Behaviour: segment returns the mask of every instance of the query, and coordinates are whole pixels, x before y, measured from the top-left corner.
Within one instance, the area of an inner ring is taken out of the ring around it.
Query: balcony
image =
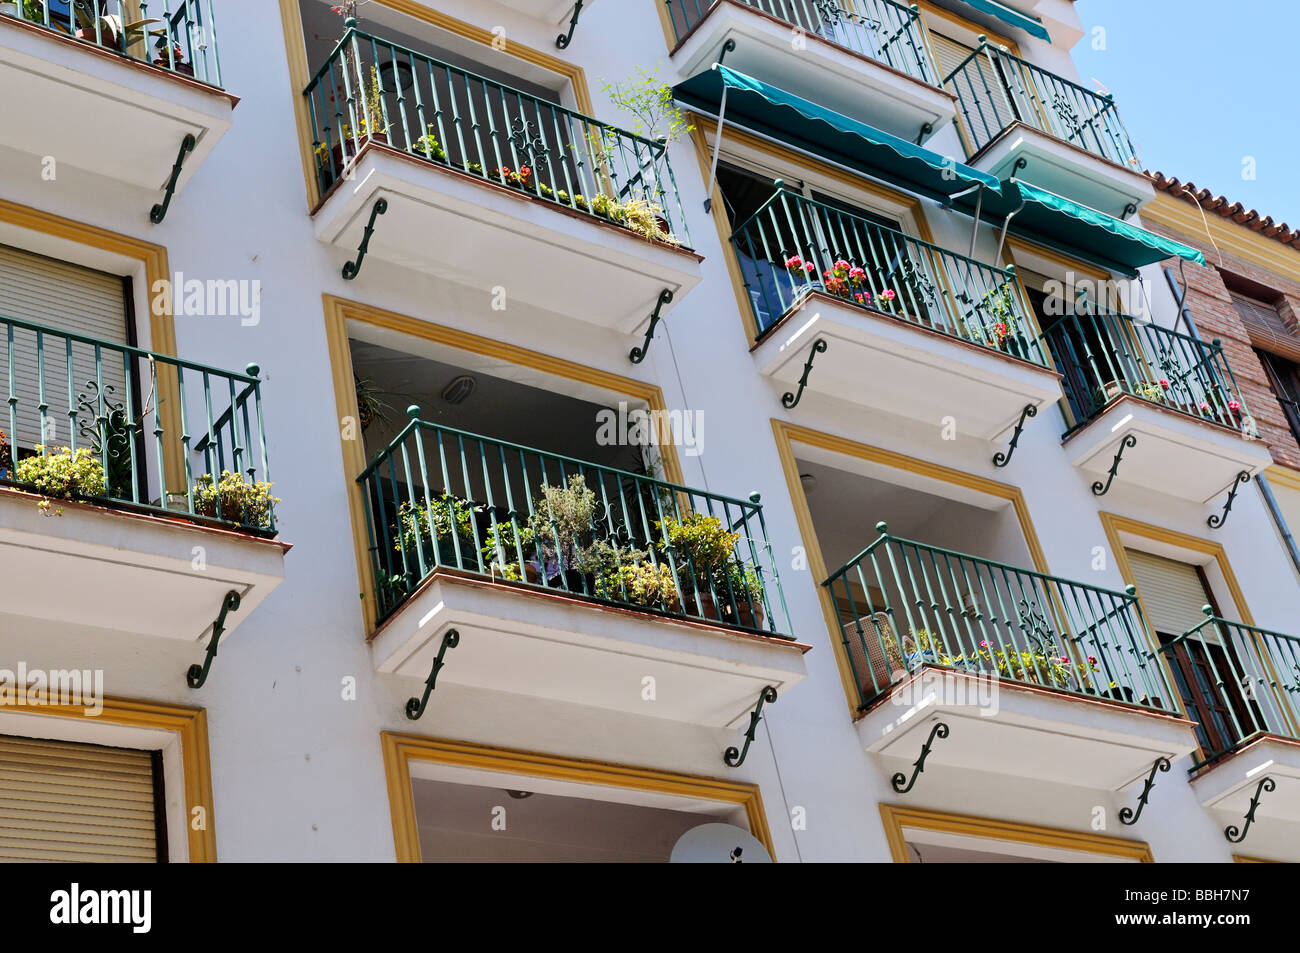
[[[881,522],[879,538],[824,582],[839,609],[842,639],[860,697],[858,730],[863,746],[889,768],[907,771],[928,738],[935,743],[925,767],[957,772],[972,770],[1111,791],[1119,790],[1147,773],[1157,757],[1179,757],[1196,748],[1191,723],[1179,716],[1134,590],[1116,592],[892,536]],[[932,734],[940,722],[949,728],[936,742]]]
[[[412,419],[358,479],[364,500],[379,627],[371,642],[376,670],[425,679],[448,631],[460,634],[441,681],[713,726],[733,725],[751,710],[765,685],[781,691],[803,678],[802,646],[790,639],[781,590],[757,497],[745,502],[420,421],[414,407]],[[656,703],[648,709],[640,688],[647,675],[656,679]]]
[[[694,75],[725,59],[728,66],[852,118],[860,120],[912,142],[921,142],[955,118],[955,96],[939,87],[937,71],[930,59],[916,8],[885,0],[665,0],[676,43],[671,57],[682,76]],[[807,47],[792,53],[793,30],[801,31]]]
[[[188,641],[198,640],[211,625],[229,591],[240,595],[240,610],[229,614],[225,631],[230,632],[282,581],[285,546],[276,542],[274,500],[270,499],[258,369],[251,364],[246,374],[230,373],[164,355],[0,316],[0,376],[6,377],[3,433],[0,437],[0,570],[5,614]]]
[[[173,192],[181,191],[231,125],[236,98],[222,91],[211,6],[198,0],[169,0],[148,4],[153,16],[143,15],[142,5],[109,0],[99,3],[105,13],[97,18],[84,12],[91,4],[74,3],[75,22],[68,20],[68,3],[0,3],[0,42],[0,84],[5,90],[5,121],[0,129],[0,145],[21,154],[21,169],[38,167],[42,157],[53,156],[63,166],[163,196],[179,157],[183,160]],[[17,177],[18,163],[4,171]]]
[[[507,285],[512,299],[628,334],[641,331],[664,291],[672,292],[674,304],[701,279],[700,257],[692,252],[664,142],[653,142],[350,27],[305,91],[315,144],[316,167],[323,199],[314,214],[316,237],[353,259],[344,275],[352,279],[367,256],[479,289]]]
[[[961,124],[972,166],[1003,179],[1017,177],[1095,209],[1126,219],[1154,197],[1154,188],[1142,173],[1135,149],[1111,96],[1100,95],[985,42],[943,81],[942,86],[957,95]]]
[[[1122,461],[1115,473],[1115,480],[1198,502],[1208,502],[1234,483],[1239,473],[1269,466],[1269,451],[1256,439],[1255,426],[1219,342],[1206,342],[1121,313],[1106,311],[1084,302],[1059,319],[1043,335],[1064,375],[1067,455],[1076,467],[1107,481],[1117,454],[1123,449]]]
[[[1208,606],[1205,622],[1162,647],[1188,710],[1198,719],[1197,736],[1201,751],[1194,767],[1193,787],[1202,805],[1240,820],[1246,814],[1252,795],[1260,796],[1257,821],[1300,822],[1300,638],[1218,618]],[[1265,776],[1271,779],[1275,787],[1258,790]]]
[[[807,390],[892,414],[933,422],[962,407],[964,432],[994,441],[1016,424],[1026,405],[1040,406],[1060,398],[1060,384],[1023,310],[1013,270],[992,267],[782,188],[734,232],[732,238],[760,334],[753,356],[763,374],[784,384],[798,386],[812,345],[818,340],[826,342],[807,378]]]

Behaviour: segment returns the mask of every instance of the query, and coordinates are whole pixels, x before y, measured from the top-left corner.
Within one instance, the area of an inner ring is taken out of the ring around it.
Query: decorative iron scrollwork
[[[1244,818],[1244,826],[1240,829],[1235,825],[1230,825],[1225,828],[1225,836],[1228,841],[1235,844],[1242,843],[1255,820],[1255,814],[1260,801],[1261,795],[1264,791],[1271,792],[1276,789],[1276,782],[1270,777],[1265,777],[1260,781],[1252,798],[1247,812]]]
[[[662,310],[665,306],[673,301],[674,295],[673,291],[665,288],[661,291],[654,311],[650,317],[650,323],[647,329],[642,345],[634,348],[629,352],[629,359],[634,364],[639,364],[644,360],[658,324],[662,319]]]
[[[1024,409],[1016,426],[1007,451],[1005,453],[998,451],[993,458],[993,462],[996,467],[1002,468],[1008,465],[1016,450],[1027,419],[1037,416],[1038,411],[1036,405],[1028,404]]]
[[[166,187],[165,194],[161,203],[155,204],[151,209],[149,217],[151,222],[156,225],[162,223],[166,216],[187,156],[195,148],[197,140],[193,134],[187,134],[183,139],[175,162]]]
[[[220,612],[212,627],[212,637],[203,663],[191,665],[186,674],[186,680],[189,688],[197,690],[205,684],[213,661],[217,653],[219,641],[225,630],[225,620],[229,612],[238,611],[241,603],[241,595],[235,590],[231,590],[224,596]]]
[[[738,767],[742,765],[749,749],[754,740],[757,726],[762,717],[762,711],[764,703],[771,704],[777,700],[777,691],[773,686],[767,685],[760,693],[758,701],[754,710],[750,716],[750,723],[744,735],[745,740],[742,748],[738,749],[734,746],[728,747],[724,753],[724,763],[731,767]]]
[[[882,21],[845,8],[836,0],[813,0],[822,21],[830,25],[837,25],[843,22],[850,22],[865,26],[878,33],[882,33],[883,27]]]
[[[433,662],[422,696],[418,699],[414,697],[410,698],[405,707],[406,716],[411,720],[417,720],[423,715],[431,695],[435,689],[438,675],[444,666],[444,656],[449,649],[454,648],[458,645],[460,636],[457,629],[449,629],[445,634],[438,652]]]
[[[936,722],[921,750],[919,757],[913,764],[913,771],[910,779],[901,772],[895,773],[890,780],[895,791],[900,794],[906,794],[912,789],[918,777],[924,770],[924,766],[936,737],[946,739],[950,733],[949,725],[942,722]]]
[[[584,0],[576,0],[576,2],[568,29],[567,33],[557,36],[556,43],[557,48],[564,50],[568,48],[574,35],[584,4]]]
[[[792,409],[797,406],[807,385],[808,380],[817,353],[825,353],[828,349],[828,344],[825,339],[819,338],[812,346],[795,394],[787,391],[782,398],[782,404],[788,409]]]
[[[512,124],[512,133],[508,140],[523,157],[527,163],[535,168],[546,168],[549,157],[549,148],[536,123],[517,117]]]
[[[1168,772],[1172,765],[1168,758],[1163,756],[1156,759],[1144,783],[1144,788],[1139,798],[1136,811],[1128,807],[1122,808],[1119,813],[1119,820],[1126,825],[1132,825],[1136,823],[1148,802],[1157,771]]]
[[[386,213],[388,209],[388,201],[384,198],[380,198],[375,203],[364,231],[363,238],[358,250],[358,254],[356,259],[345,264],[342,270],[342,277],[346,280],[352,280],[356,278],[360,271],[363,262],[368,252],[369,245],[375,229],[375,223],[378,216]]]
[[[1104,496],[1109,490],[1114,480],[1126,449],[1135,447],[1137,443],[1136,435],[1128,434],[1123,439],[1110,468],[1107,480],[1104,484],[1100,481],[1094,482],[1091,488],[1095,496]]]
[[[1225,524],[1234,503],[1240,487],[1247,483],[1253,478],[1249,471],[1240,471],[1229,493],[1222,513],[1210,516],[1207,521],[1208,525],[1214,529],[1220,528]]]

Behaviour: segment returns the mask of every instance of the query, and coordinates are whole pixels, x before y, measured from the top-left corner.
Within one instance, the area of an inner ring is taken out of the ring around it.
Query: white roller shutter
[[[10,326],[2,320],[10,318],[38,324],[54,329],[120,343],[127,343],[126,279],[0,245],[0,430],[11,430],[8,397],[17,396],[18,421],[16,445],[28,449],[41,441],[39,406],[37,334],[24,328],[13,328],[13,380],[9,374]],[[47,414],[55,423],[54,442],[63,446],[70,442],[68,349],[65,339],[45,335],[43,340]],[[73,402],[83,393],[96,401],[96,388],[86,386],[96,379],[94,347],[75,342],[72,347]],[[125,374],[120,353],[102,352],[104,389],[117,403],[127,403],[124,386]]]
[[[945,83],[943,88],[961,97],[962,101],[958,107],[960,115],[980,146],[993,138],[1015,118],[1006,93],[1006,83],[988,56],[982,55],[975,60],[979,65],[979,74],[974,73],[974,65],[970,64],[950,83]],[[947,78],[975,52],[974,48],[931,29],[930,34],[942,81]]]
[[[1206,619],[1201,607],[1212,602],[1194,566],[1143,552],[1128,550],[1128,557],[1141,598],[1154,628],[1163,635],[1176,637],[1201,624]],[[1205,634],[1208,639],[1213,634],[1207,630]]]
[[[0,735],[0,861],[153,862],[158,859],[153,757],[152,752]]]

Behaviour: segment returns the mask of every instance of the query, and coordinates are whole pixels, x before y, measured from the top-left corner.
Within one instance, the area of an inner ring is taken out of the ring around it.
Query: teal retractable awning
[[[1028,14],[1022,13],[994,0],[961,0],[967,5],[981,12],[994,17],[1031,35],[1048,42],[1052,42],[1050,36],[1040,20]]]
[[[1200,251],[1143,229],[1015,178],[1003,182],[1000,196],[985,196],[980,216],[1001,227],[1010,217],[1009,232],[1132,277],[1140,267],[1175,257],[1203,265],[1207,262]],[[972,197],[963,197],[956,202],[964,211],[973,212],[975,205]]]
[[[854,170],[887,180],[915,193],[940,200],[979,185],[992,192],[1000,192],[1002,185],[998,179],[866,124],[830,110],[717,63],[714,67],[675,86],[674,98],[685,107],[707,115],[718,116],[726,93],[724,121],[753,131]]]

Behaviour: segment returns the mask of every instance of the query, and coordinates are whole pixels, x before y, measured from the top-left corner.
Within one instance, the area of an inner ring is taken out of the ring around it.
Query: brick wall
[[[1204,234],[1187,234],[1148,222],[1146,228],[1202,250],[1210,267],[1204,268],[1189,264],[1186,269],[1189,289],[1186,304],[1201,337],[1208,341],[1219,338],[1247,408],[1254,416],[1262,439],[1277,463],[1300,471],[1300,447],[1270,386],[1265,369],[1252,347],[1249,336],[1235,308],[1219,268],[1274,290],[1286,298],[1279,312],[1290,324],[1300,313],[1300,252],[1296,253],[1296,271],[1287,277],[1213,248]]]

